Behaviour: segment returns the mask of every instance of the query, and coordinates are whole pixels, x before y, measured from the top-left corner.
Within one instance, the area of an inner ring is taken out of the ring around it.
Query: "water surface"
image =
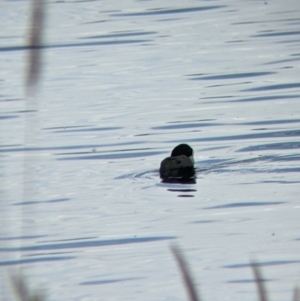
[[[6,274],[20,267],[34,286],[46,288],[49,300],[187,300],[169,245],[174,242],[180,244],[185,252],[204,300],[253,300],[257,298],[249,261],[255,257],[262,268],[271,300],[291,299],[292,288],[299,280],[299,215],[300,129],[299,36],[300,6],[298,1],[191,1],[181,3],[172,1],[50,1],[47,5],[47,24],[43,49],[43,77],[37,98],[26,102],[23,92],[23,77],[27,54],[25,37],[29,11],[29,1],[4,1],[0,13],[2,27],[7,29],[0,34],[1,68],[0,72],[1,222],[0,242],[1,300],[12,300]],[[158,175],[159,162],[170,153],[173,147],[182,142],[188,143],[194,148],[197,173],[196,184],[162,184]]]

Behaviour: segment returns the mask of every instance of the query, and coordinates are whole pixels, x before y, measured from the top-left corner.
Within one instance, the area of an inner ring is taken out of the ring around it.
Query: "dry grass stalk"
[[[195,285],[187,264],[182,254],[182,253],[178,247],[172,244],[171,249],[171,250],[177,262],[187,291],[189,298],[190,301],[200,301]]]
[[[172,244],[171,250],[177,262],[189,296],[189,301],[200,301],[195,285],[187,264],[183,255],[180,249],[176,246]],[[17,296],[20,301],[45,301],[45,296],[41,291],[35,290],[30,290],[24,276],[19,273],[14,275],[10,277],[14,290]],[[257,263],[252,260],[250,264],[254,274],[255,282],[257,286],[258,293],[260,301],[268,301],[266,290],[263,281],[262,275]],[[298,287],[295,287],[293,297],[293,301],[300,301],[300,292]]]
[[[257,286],[258,293],[259,299],[261,301],[266,301],[268,300],[267,295],[267,293],[263,282],[263,278],[260,270],[257,263],[255,261],[251,261],[250,265],[251,265],[254,275],[255,282]]]
[[[45,15],[45,7],[44,0],[33,0],[32,6],[32,10],[30,24],[30,29],[28,47],[29,50],[28,67],[25,78],[25,82],[26,94],[28,96],[32,96],[36,89],[38,81],[40,77],[41,69],[41,50],[43,34],[44,23]]]
[[[300,301],[300,292],[298,287],[296,287],[294,288],[293,301]]]
[[[20,273],[11,276],[10,279],[14,289],[14,291],[20,301],[42,301],[46,300],[44,295],[41,291],[35,290],[30,290],[24,276],[23,277]]]

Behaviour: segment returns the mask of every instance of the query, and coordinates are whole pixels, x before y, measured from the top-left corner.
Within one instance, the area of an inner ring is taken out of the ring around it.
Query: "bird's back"
[[[180,156],[168,157],[161,162],[160,171],[160,177],[163,179],[176,179],[187,180],[195,176],[195,172],[192,160],[191,162],[191,159],[184,155]]]

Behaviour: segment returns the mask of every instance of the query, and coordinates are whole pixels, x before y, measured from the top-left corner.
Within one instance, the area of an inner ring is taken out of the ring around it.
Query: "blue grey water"
[[[48,1],[43,53],[43,75],[36,99],[26,99],[24,95],[24,75],[27,57],[26,36],[28,28],[30,1],[15,0],[1,2],[0,67],[1,224],[0,237],[1,300],[13,300],[8,276],[20,269],[33,287],[43,288],[49,300],[188,300],[178,270],[169,248],[172,243],[180,245],[190,265],[203,300],[256,300],[257,296],[249,261],[253,259],[260,263],[272,301],[291,299],[293,286],[299,283],[300,259],[300,222],[299,187],[300,177],[300,4],[299,0],[245,1],[230,0],[202,1]],[[158,173],[160,161],[170,153],[173,147],[184,141],[194,147],[197,172],[197,183],[186,185],[161,183]]]

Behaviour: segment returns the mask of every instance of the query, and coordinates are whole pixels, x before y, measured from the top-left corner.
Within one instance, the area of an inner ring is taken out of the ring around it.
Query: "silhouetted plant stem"
[[[195,285],[187,264],[182,253],[178,247],[172,244],[171,249],[171,250],[177,262],[187,291],[189,298],[190,301],[200,301]]]

